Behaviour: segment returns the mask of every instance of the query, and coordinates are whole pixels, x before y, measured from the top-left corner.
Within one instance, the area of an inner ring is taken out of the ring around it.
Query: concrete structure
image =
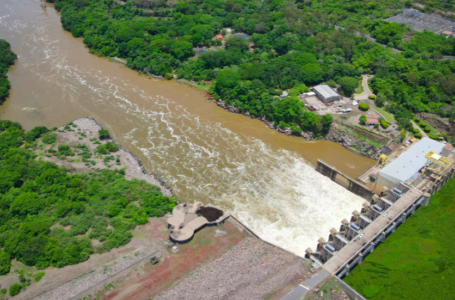
[[[441,153],[445,145],[441,143],[428,138],[424,138],[409,147],[409,148],[389,164],[379,171],[377,181],[375,185],[374,191],[379,194],[384,191],[394,188],[399,183],[418,178],[418,173],[427,163],[426,155],[430,152],[437,153],[437,154]]]
[[[329,165],[318,159],[317,162],[316,170],[322,174],[328,177],[333,181],[338,183],[346,188],[350,191],[360,196],[369,201],[370,201],[373,194],[373,191],[368,188],[360,183],[352,179],[346,175]]]
[[[384,240],[385,236],[396,230],[397,225],[396,221],[404,214],[408,215],[407,213],[410,208],[409,215],[415,211],[415,203],[419,202],[419,205],[423,204],[425,199],[418,201],[422,198],[422,192],[414,188],[409,187],[409,191],[398,201],[391,207],[387,211],[387,215],[378,215],[370,225],[363,229],[363,237],[358,236],[352,239],[350,243],[342,249],[323,266],[325,270],[332,274],[335,274],[342,278],[348,274],[351,269],[362,261],[364,256],[372,252],[377,245]],[[400,220],[401,224],[404,220]]]
[[[390,234],[422,205],[428,205],[430,197],[455,175],[455,154],[451,150],[449,158],[434,153],[430,150],[441,151],[445,146],[448,151],[452,148],[432,140],[422,140],[407,148],[403,146],[398,149],[398,155],[393,152],[387,161],[391,162],[383,168],[383,164],[378,164],[371,169],[387,170],[388,165],[392,165],[391,170],[406,163],[403,159],[411,160],[412,167],[410,171],[397,173],[400,178],[406,178],[411,174],[422,169],[417,178],[407,182],[402,181],[395,184],[393,188],[388,189],[384,195],[379,196],[375,194],[371,197],[371,203],[364,203],[360,212],[354,211],[350,221],[343,220],[339,233],[335,229],[331,229],[328,243],[321,237],[317,247],[317,251],[313,253],[310,248],[306,250],[307,257],[322,265],[326,271],[341,278],[348,275],[351,269],[362,262],[363,258],[370,253]],[[334,176],[332,167],[321,164],[328,176]],[[336,251],[323,251],[331,248],[326,245],[332,246]],[[433,171],[437,173],[437,177],[429,176]],[[420,164],[424,168],[419,168]]]
[[[453,151],[453,148],[451,144],[447,143],[444,147],[441,152],[441,156],[442,155],[446,157],[450,155]]]
[[[320,237],[315,253],[310,247],[306,251],[306,257],[323,266],[324,270],[340,279],[344,277],[370,253],[389,235],[420,207],[428,205],[430,197],[455,175],[455,154],[452,147],[429,139],[423,139],[410,145],[407,140],[398,148],[392,151],[386,160],[377,164],[361,175],[357,180],[363,183],[358,186],[370,191],[365,185],[369,179],[373,178],[370,182],[370,187],[378,182],[379,173],[385,174],[383,178],[393,182],[393,186],[386,189],[380,196],[374,194],[369,198],[370,203],[365,202],[360,212],[354,211],[350,220],[343,220],[339,230],[331,229],[328,241]],[[317,170],[335,181],[339,181],[337,177],[349,182],[352,180],[337,171],[332,167],[318,160]]]
[[[198,202],[193,203],[195,204],[189,204],[185,203],[179,204],[173,209],[173,214],[167,221],[170,228],[170,239],[175,242],[181,242],[179,243],[188,242],[192,238],[195,232],[207,225],[218,225],[225,221],[230,215],[224,211],[222,216],[213,222],[209,222],[205,217],[199,216],[197,215],[197,211],[202,207],[202,203]]]
[[[336,101],[340,100],[340,95],[327,85],[319,85],[312,88],[316,95],[322,102],[327,103]]]

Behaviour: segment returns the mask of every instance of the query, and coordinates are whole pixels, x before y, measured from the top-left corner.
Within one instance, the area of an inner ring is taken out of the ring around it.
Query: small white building
[[[313,90],[316,94],[316,95],[322,102],[327,103],[336,101],[340,100],[340,95],[327,85],[319,85],[314,87],[313,86]]]

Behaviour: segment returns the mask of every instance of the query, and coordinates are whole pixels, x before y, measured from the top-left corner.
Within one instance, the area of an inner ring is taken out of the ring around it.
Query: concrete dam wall
[[[348,176],[322,161],[318,159],[317,162],[316,170],[325,176],[329,177],[333,181],[344,187],[353,193],[365,199],[370,202],[372,198],[373,191],[368,188],[360,183],[352,179]]]

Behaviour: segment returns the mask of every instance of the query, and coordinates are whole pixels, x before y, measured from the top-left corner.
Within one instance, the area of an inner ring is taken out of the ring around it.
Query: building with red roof
[[[374,125],[379,124],[379,123],[378,119],[374,118],[367,118],[366,121],[366,125]]]

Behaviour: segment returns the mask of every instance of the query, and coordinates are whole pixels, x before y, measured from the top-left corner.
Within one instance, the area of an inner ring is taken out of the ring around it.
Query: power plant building
[[[313,88],[313,90],[316,95],[323,103],[327,103],[336,101],[340,100],[340,95],[333,90],[332,88],[327,85],[318,85]]]
[[[385,190],[394,188],[401,182],[406,182],[411,179],[411,180],[416,179],[419,175],[419,171],[427,164],[428,160],[426,157],[430,152],[440,154],[446,145],[437,141],[427,138],[422,138],[421,140],[410,146],[410,148],[394,160],[379,171],[377,182],[375,186],[375,191],[378,193]]]

